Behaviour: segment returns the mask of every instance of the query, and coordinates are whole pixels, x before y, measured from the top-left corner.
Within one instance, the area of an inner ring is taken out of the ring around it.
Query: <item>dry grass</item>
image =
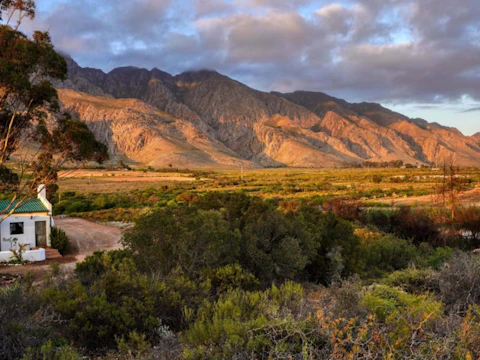
[[[93,170],[80,170],[59,182],[60,191],[75,191],[79,193],[123,193],[151,188],[160,189],[166,187],[171,188],[187,189],[192,192],[201,193],[207,191],[242,191],[262,197],[299,198],[309,198],[316,196],[335,197],[339,196],[368,201],[403,204],[429,204],[432,200],[431,192],[440,181],[438,172],[419,169],[302,169],[279,169],[243,170],[243,183],[241,179],[241,170],[218,170],[200,178],[195,173],[159,172]],[[469,186],[460,196],[461,202],[480,204],[480,170],[464,171],[470,180]],[[380,183],[375,183],[373,179],[375,175],[382,179]]]

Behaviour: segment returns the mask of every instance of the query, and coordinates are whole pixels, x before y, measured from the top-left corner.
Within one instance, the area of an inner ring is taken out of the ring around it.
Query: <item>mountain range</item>
[[[155,68],[150,70],[133,67],[121,67],[106,73],[97,69],[80,67],[73,59],[66,57],[69,75],[67,81],[55,83],[63,106],[77,118],[85,122],[99,140],[107,145],[111,155],[123,157],[132,162],[155,167],[204,168],[237,167],[241,164],[246,167],[331,167],[350,162],[401,160],[413,164],[432,164],[454,159],[456,164],[466,166],[480,166],[480,133],[470,137],[453,128],[419,119],[412,119],[373,103],[349,103],[320,92],[297,91],[292,93],[260,92],[215,71],[191,71],[174,76]]]

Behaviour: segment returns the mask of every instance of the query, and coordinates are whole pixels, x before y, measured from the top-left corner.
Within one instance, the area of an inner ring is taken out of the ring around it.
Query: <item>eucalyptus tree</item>
[[[56,52],[48,32],[35,31],[30,38],[18,30],[22,20],[26,18],[33,19],[35,15],[35,3],[31,0],[0,0],[0,16],[6,23],[0,24],[0,191],[11,193],[11,204],[4,209],[0,209],[0,222],[24,201],[34,193],[39,184],[53,185],[58,179],[57,171],[66,163],[77,165],[87,161],[101,162],[107,158],[106,146],[97,141],[84,123],[73,119],[68,113],[62,112],[57,92],[50,80],[64,80],[67,76],[67,67],[64,58]],[[16,19],[15,26],[9,24]]]

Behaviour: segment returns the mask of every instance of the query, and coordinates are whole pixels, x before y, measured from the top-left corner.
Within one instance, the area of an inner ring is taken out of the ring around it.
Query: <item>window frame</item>
[[[12,222],[8,225],[10,225],[10,235],[24,235],[25,231],[25,223],[23,222]],[[17,231],[15,231],[12,227],[12,225],[17,225]],[[17,232],[19,228],[21,229],[21,232]]]

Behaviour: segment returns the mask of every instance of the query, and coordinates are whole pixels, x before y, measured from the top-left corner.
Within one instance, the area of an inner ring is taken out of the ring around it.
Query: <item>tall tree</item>
[[[96,141],[93,135],[84,123],[74,120],[66,113],[62,113],[56,90],[49,79],[65,80],[67,73],[67,67],[64,58],[55,52],[49,33],[36,31],[31,38],[17,30],[24,16],[33,19],[35,12],[35,3],[31,0],[0,0],[0,18],[7,18],[7,23],[0,26],[0,190],[12,192],[12,203],[5,209],[0,209],[0,222],[34,192],[38,184],[43,183],[47,185],[55,183],[58,179],[57,171],[66,163],[79,164],[86,161],[94,161],[101,162],[107,158],[106,146]],[[15,27],[8,25],[14,15],[18,20]]]

